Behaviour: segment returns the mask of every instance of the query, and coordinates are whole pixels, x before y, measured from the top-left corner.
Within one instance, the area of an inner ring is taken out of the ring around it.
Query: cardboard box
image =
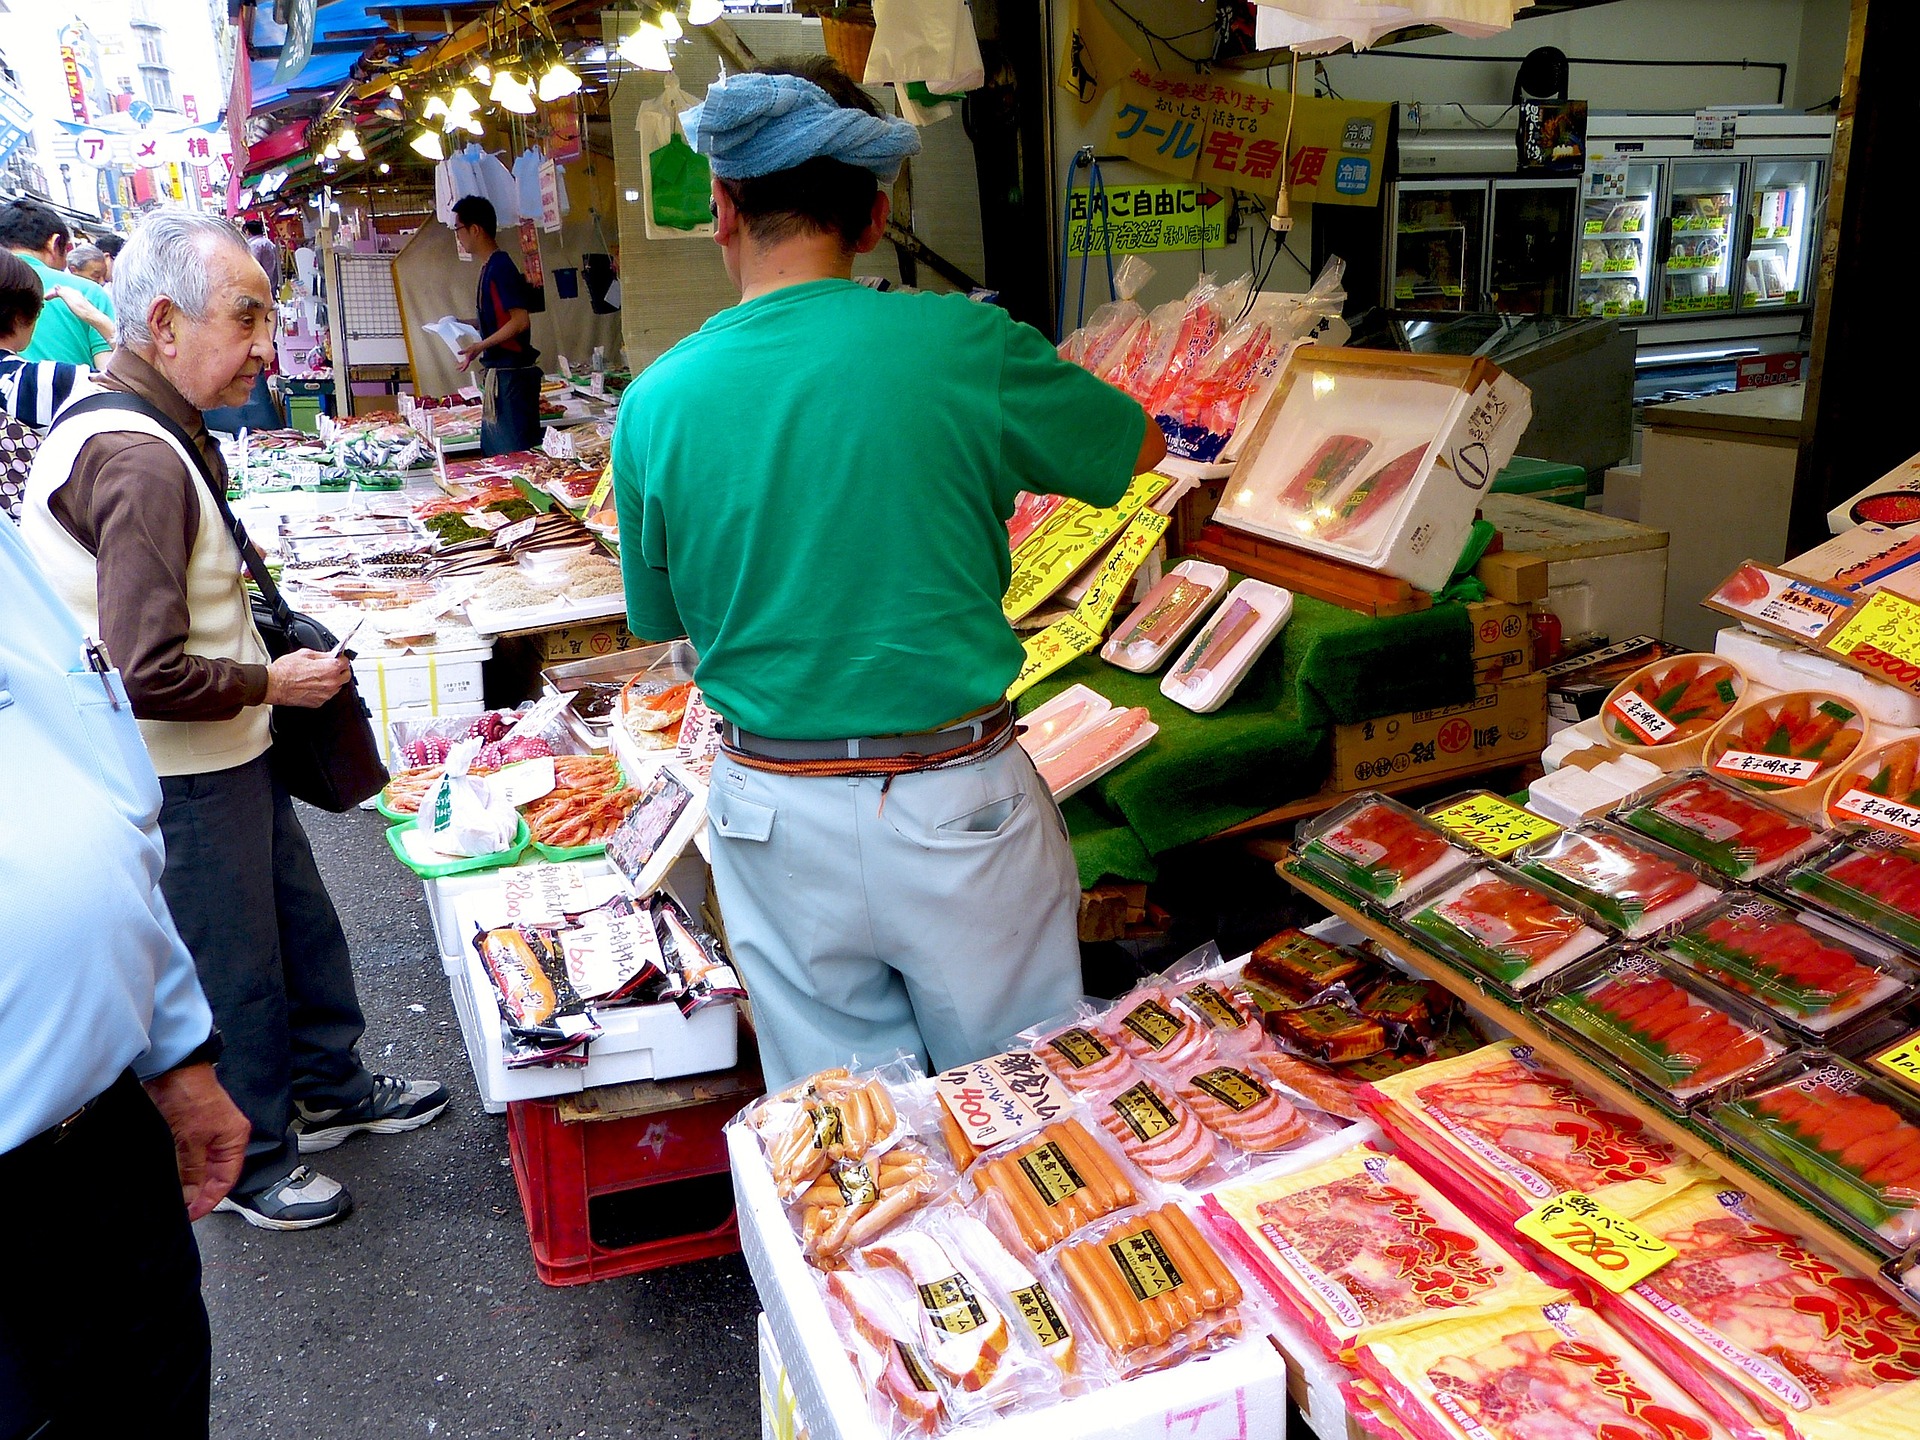
[[[548,630],[541,635],[545,658],[550,661],[579,660],[614,654],[644,643],[636,639],[621,620],[611,620],[595,623],[571,625]]]
[[[1522,677],[1533,670],[1533,643],[1530,606],[1499,600],[1469,603],[1467,609],[1474,636],[1472,655],[1476,684],[1493,684]]]
[[[1528,604],[1546,599],[1549,589],[1549,572],[1547,563],[1539,558],[1505,550],[1482,558],[1476,565],[1474,572],[1495,598],[1512,603]]]
[[[1430,775],[1436,778],[1501,762],[1517,762],[1536,757],[1547,743],[1546,677],[1535,675],[1520,680],[1481,688],[1472,702],[1456,706],[1408,712],[1371,721],[1335,726],[1333,744],[1333,771],[1328,787],[1340,792],[1364,790],[1386,780],[1414,780]]]

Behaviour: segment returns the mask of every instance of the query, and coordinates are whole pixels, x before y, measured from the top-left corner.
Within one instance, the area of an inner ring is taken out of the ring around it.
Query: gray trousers
[[[1077,934],[1078,876],[1058,809],[1023,749],[1012,743],[995,756],[954,768],[881,779],[778,776],[749,768],[722,754],[713,768],[709,821],[714,883],[734,960],[749,991],[768,1088],[848,1060],[877,1061],[900,1049],[942,1070],[998,1051],[1015,1031],[1071,1007],[1083,994]]]
[[[159,821],[167,852],[162,888],[226,1043],[217,1076],[253,1128],[238,1191],[254,1191],[285,1177],[301,1162],[290,1128],[295,1098],[321,1108],[355,1105],[370,1093],[372,1080],[355,1051],[364,1027],[344,933],[288,794],[273,779],[265,755],[244,765],[217,772],[161,778],[163,801]]]

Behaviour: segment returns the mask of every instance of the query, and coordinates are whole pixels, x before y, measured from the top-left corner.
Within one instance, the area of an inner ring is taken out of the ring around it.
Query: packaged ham
[[[1628,751],[1662,750],[1678,746],[1690,758],[1698,755],[1707,734],[1734,709],[1746,691],[1746,677],[1739,667],[1722,657],[1708,654],[1683,654],[1660,659],[1632,673],[1615,687],[1602,706],[1601,721],[1608,742]]]
[[[1159,685],[1162,694],[1196,713],[1211,713],[1224,705],[1267,647],[1278,636],[1293,612],[1292,592],[1258,580],[1246,579],[1234,586],[1219,609],[1191,641]]]
[[[1823,793],[1836,768],[1852,757],[1866,738],[1868,725],[1856,702],[1820,691],[1797,691],[1754,700],[1725,718],[1710,735],[1703,756],[1703,766],[1711,773],[1754,793],[1771,794],[1797,813],[1816,813]]]
[[[1432,982],[1401,976],[1395,973],[1361,989],[1357,1006],[1364,1017],[1382,1026],[1389,1045],[1404,1051],[1418,1050],[1430,1054],[1458,1006],[1452,994],[1443,987]]]
[[[1539,1005],[1542,1017],[1601,1067],[1621,1076],[1676,1116],[1758,1073],[1787,1053],[1787,1039],[1761,1011],[1674,962],[1638,950],[1622,949],[1562,978],[1554,994]]]
[[[1664,943],[1664,951],[1705,976],[1763,1006],[1783,1027],[1822,1042],[1920,994],[1920,978],[1891,945],[1832,921],[1756,895],[1740,893],[1701,915]]]
[[[1710,1124],[1765,1170],[1870,1243],[1898,1254],[1920,1240],[1920,1106],[1900,1087],[1881,1081],[1843,1061],[1815,1053],[1777,1077],[1709,1111]]]
[[[1208,976],[1186,983],[1175,982],[1169,985],[1174,1006],[1179,1010],[1194,1017],[1214,1032],[1217,1040],[1231,1044],[1260,1047],[1265,1040],[1260,1008],[1240,985],[1237,970],[1233,978]]]
[[[1889,833],[1903,841],[1920,840],[1920,779],[1916,779],[1916,767],[1920,765],[1920,738],[1910,738],[1883,745],[1836,768],[1826,793],[1825,812],[1828,824],[1845,828],[1865,827]]]
[[[1300,1321],[1330,1358],[1350,1361],[1358,1345],[1454,1316],[1561,1299],[1563,1294],[1535,1276],[1403,1160],[1363,1145],[1318,1164],[1277,1178],[1244,1179],[1221,1186],[1206,1200],[1204,1213],[1215,1232],[1246,1259],[1286,1312]]]
[[[918,1325],[911,1307],[888,1286],[869,1276],[844,1270],[833,1272],[825,1281],[827,1311],[883,1432],[894,1435],[931,1435],[944,1428],[949,1418],[946,1400],[948,1389],[935,1374],[919,1342]]]
[[[1583,904],[1628,939],[1640,939],[1660,932],[1695,915],[1720,899],[1722,892],[1692,860],[1606,822],[1592,821],[1521,848],[1510,862],[1522,873]]]
[[[1296,844],[1297,861],[1349,893],[1389,911],[1406,898],[1472,862],[1474,854],[1434,821],[1384,796],[1368,794],[1349,801],[1300,826]]]
[[[1256,947],[1241,970],[1241,985],[1264,1011],[1269,1013],[1310,1003],[1338,984],[1352,994],[1381,973],[1377,963],[1361,951],[1329,943],[1301,930],[1289,929],[1274,935]]]
[[[1827,912],[1852,921],[1907,948],[1920,950],[1920,844],[1902,844],[1882,832],[1867,832],[1811,860],[1786,877],[1786,886],[1794,895]]]
[[[1225,589],[1230,575],[1223,567],[1198,560],[1184,560],[1169,570],[1120,624],[1101,650],[1101,657],[1117,667],[1135,673],[1149,673],[1163,665],[1198,624]]]
[[[1176,1094],[1212,1132],[1244,1156],[1263,1157],[1289,1150],[1339,1128],[1339,1122],[1305,1105],[1276,1087],[1263,1071],[1247,1060],[1223,1056],[1193,1062],[1170,1073]]]
[[[1136,1077],[1123,1088],[1089,1097],[1086,1102],[1101,1126],[1139,1170],[1150,1179],[1170,1184],[1192,1181],[1211,1170],[1219,1174],[1218,1163],[1223,1157],[1215,1134],[1204,1126],[1189,1106],[1175,1096],[1167,1084],[1136,1072]]]
[[[1084,1010],[1078,1015],[1021,1032],[1019,1036],[1054,1074],[1076,1092],[1121,1088],[1137,1073],[1127,1050],[1096,1028],[1089,1012]]]
[[[1423,1440],[1729,1440],[1729,1431],[1656,1364],[1594,1312],[1565,1301],[1477,1314],[1368,1342],[1357,1352],[1360,1371],[1379,1385],[1393,1411]]]
[[[1630,801],[1612,817],[1631,828],[1697,860],[1731,880],[1754,883],[1819,849],[1824,839],[1812,825],[1765,802],[1697,771],[1681,774]]]
[[[1148,745],[1159,730],[1146,707],[1114,708],[1091,724],[1071,734],[1035,761],[1037,769],[1056,801],[1064,800],[1112,771]]]
[[[1522,993],[1607,943],[1592,913],[1502,866],[1486,863],[1424,899],[1416,899],[1402,915],[1402,923],[1420,941],[1471,972],[1514,994]]]
[[[944,1209],[929,1222],[944,1237],[950,1252],[958,1256],[987,1286],[990,1296],[1013,1323],[1016,1331],[1024,1330],[1030,1343],[1057,1371],[1065,1391],[1074,1392],[1099,1379],[1097,1368],[1077,1343],[1078,1322],[1069,1320],[1062,1300],[1021,1260],[1008,1250],[984,1223],[962,1210]]]
[[[1030,1251],[1037,1254],[1065,1240],[1097,1220],[1138,1203],[1139,1197],[1126,1165],[1076,1117],[1048,1126],[1037,1138],[999,1149],[979,1162],[969,1177],[979,1195]]]
[[[1213,1057],[1217,1050],[1213,1028],[1206,1024],[1188,1007],[1173,1005],[1169,989],[1159,985],[1140,986],[1119,999],[1104,1019],[1101,1031],[1137,1060],[1151,1060],[1166,1066],[1179,1066],[1192,1059]]]
[[[1871,1280],[1850,1272],[1754,1215],[1740,1191],[1700,1184],[1639,1218],[1638,1227],[1676,1250],[1676,1258],[1619,1296],[1602,1295],[1608,1315],[1679,1378],[1697,1370],[1744,1399],[1769,1427],[1782,1427],[1796,1440],[1901,1440],[1920,1431],[1920,1321]],[[1707,1401],[1713,1390],[1704,1385],[1694,1391]]]
[[[855,1076],[842,1066],[813,1074],[751,1106],[742,1116],[759,1137],[767,1153],[779,1194],[786,1200],[812,1186],[834,1161],[867,1159],[882,1153],[908,1132],[886,1083],[877,1075]]]
[[[1094,1227],[1084,1238],[1061,1247],[1053,1258],[1067,1290],[1090,1322],[1090,1327],[1122,1376],[1136,1375],[1227,1344],[1242,1333],[1244,1292],[1229,1266],[1186,1213],[1172,1204],[1119,1216]]]
[[[1367,1111],[1400,1150],[1413,1157],[1425,1173],[1441,1178],[1463,1202],[1507,1224],[1565,1190],[1581,1192],[1629,1220],[1712,1174],[1683,1156],[1630,1115],[1608,1109],[1543,1062],[1528,1045],[1503,1040],[1468,1054],[1374,1081],[1359,1093]]]

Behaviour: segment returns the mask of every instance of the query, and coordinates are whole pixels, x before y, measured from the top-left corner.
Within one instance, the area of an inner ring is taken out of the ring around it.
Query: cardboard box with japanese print
[[[1546,678],[1535,676],[1479,689],[1474,700],[1462,705],[1417,711],[1334,727],[1333,770],[1327,788],[1341,792],[1369,789],[1377,785],[1454,774],[1499,762],[1524,760],[1537,755],[1546,743]]]

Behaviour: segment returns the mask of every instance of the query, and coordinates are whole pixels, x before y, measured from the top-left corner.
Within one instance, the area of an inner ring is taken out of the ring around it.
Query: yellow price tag
[[[1826,648],[1859,663],[1864,651],[1872,651],[1901,665],[1920,666],[1920,605],[1884,590],[1873,594],[1826,643]],[[1888,676],[1903,684],[1906,677],[1896,675],[1890,667]]]
[[[1007,691],[1007,698],[1012,701],[1029,688],[1080,656],[1090,653],[1102,643],[1101,632],[1088,628],[1071,615],[1024,640],[1026,657],[1021,669]]]
[[[1891,1075],[1909,1089],[1920,1091],[1920,1032],[1915,1032],[1891,1047],[1870,1057],[1870,1063]]]
[[[1569,1191],[1542,1203],[1516,1223],[1515,1229],[1553,1256],[1568,1263],[1614,1293],[1622,1293],[1677,1257],[1674,1248],[1641,1230],[1581,1192]]]
[[[1122,596],[1126,593],[1138,569],[1162,538],[1170,524],[1170,517],[1150,510],[1144,510],[1135,515],[1110,552],[1099,574],[1076,608],[1073,617],[1088,629],[1104,633]]]
[[[1068,500],[1015,555],[1012,579],[1003,601],[1003,610],[1010,622],[1017,622],[1039,607],[1118,534],[1131,518],[1171,483],[1170,478],[1151,472],[1136,477],[1116,506],[1100,510]]]
[[[1555,833],[1560,826],[1496,796],[1482,793],[1468,796],[1444,809],[1432,813],[1431,818],[1448,830],[1494,858],[1505,858],[1527,844]]]
[[[611,461],[609,461],[589,498],[586,508],[586,513],[591,514],[602,506],[611,490],[613,479]]]

